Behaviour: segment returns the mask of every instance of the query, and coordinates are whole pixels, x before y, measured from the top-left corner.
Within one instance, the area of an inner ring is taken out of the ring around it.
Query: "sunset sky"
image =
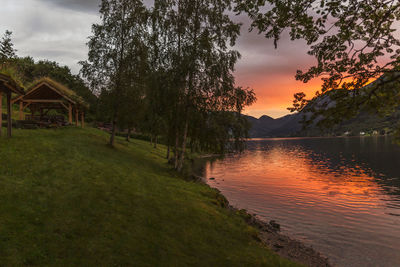
[[[86,39],[91,33],[91,25],[98,20],[98,6],[99,0],[1,0],[0,19],[0,34],[2,35],[7,29],[13,31],[13,40],[19,56],[31,56],[35,59],[47,59],[56,61],[63,65],[69,66],[76,74],[79,70],[78,61],[86,59],[87,55]],[[295,81],[294,75],[297,69],[305,69],[313,64],[314,59],[306,54],[307,49],[303,41],[292,42],[286,35],[280,40],[278,49],[274,48],[272,42],[256,32],[248,33],[249,22],[245,15],[233,19],[244,23],[242,34],[239,39],[236,48],[243,56],[237,66],[235,75],[239,86],[254,88],[258,99],[257,103],[246,110],[247,114],[257,117],[268,115],[275,118],[288,114],[287,107],[291,106],[294,93],[303,91],[311,95],[317,90],[320,83],[317,79],[307,84]]]

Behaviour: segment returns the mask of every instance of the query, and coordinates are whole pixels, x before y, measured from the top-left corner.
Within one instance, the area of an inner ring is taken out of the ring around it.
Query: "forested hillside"
[[[298,113],[275,119],[265,116],[258,119],[250,116],[246,116],[247,120],[251,123],[252,126],[249,133],[251,138],[279,137],[304,136],[339,136],[348,135],[352,136],[365,135],[375,135],[390,134],[394,132],[400,121],[400,110],[388,116],[380,116],[376,114],[372,114],[367,112],[362,112],[354,118],[346,120],[331,128],[321,128],[315,125],[311,125],[304,129],[302,122],[304,114],[302,113]]]

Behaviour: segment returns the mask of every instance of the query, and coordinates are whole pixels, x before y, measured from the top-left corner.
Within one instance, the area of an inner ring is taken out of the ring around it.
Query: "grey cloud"
[[[13,39],[18,56],[32,56],[35,60],[46,59],[59,62],[62,65],[68,65],[76,74],[79,70],[78,61],[83,60],[87,57],[87,48],[85,44],[87,42],[87,38],[91,33],[91,25],[98,20],[97,14],[77,12],[71,9],[57,8],[49,8],[47,1],[39,0],[25,0],[20,2],[13,0],[5,0],[7,9],[0,10],[0,32],[4,32],[5,28],[13,31]]]
[[[36,59],[47,59],[56,61],[71,68],[74,73],[78,73],[80,67],[76,62],[86,59],[88,50],[86,46],[87,38],[91,33],[91,25],[99,20],[98,7],[100,0],[1,0],[2,6],[0,10],[0,35],[7,29],[13,31],[14,42],[20,56],[32,56]],[[312,64],[314,59],[306,54],[307,48],[303,41],[291,42],[289,36],[285,34],[279,43],[278,49],[274,48],[272,40],[268,40],[256,31],[247,32],[251,21],[244,15],[232,17],[236,21],[243,22],[242,33],[235,48],[243,55],[237,66],[235,74],[239,85],[246,86],[252,86],[260,97],[259,102],[270,104],[270,99],[274,99],[277,93],[276,84],[294,80],[294,76],[297,69],[303,69]],[[261,86],[270,80],[274,80],[274,85],[269,86]],[[146,6],[151,6],[154,0],[145,0]],[[288,91],[279,93],[287,94],[289,99],[293,93]]]
[[[38,0],[44,2],[51,5],[56,6],[67,9],[69,9],[77,11],[93,13],[97,13],[99,10],[99,6],[101,2],[101,0]],[[144,4],[148,6],[152,5],[153,1],[154,0],[143,0]]]
[[[259,34],[256,30],[249,32],[250,24],[249,18],[245,15],[240,15],[232,18],[237,22],[243,23],[241,36],[238,39],[236,49],[240,51],[242,55],[242,59],[237,63],[236,73],[240,80],[245,80],[245,81],[263,78],[263,77],[280,75],[278,76],[294,77],[296,70],[306,68],[314,63],[314,58],[306,54],[307,48],[303,41],[291,41],[288,34],[283,34],[276,50],[272,40],[266,39],[263,34]]]
[[[100,0],[38,0],[40,1],[50,5],[56,6],[77,11],[88,12],[92,13],[95,12],[97,13],[99,9]]]

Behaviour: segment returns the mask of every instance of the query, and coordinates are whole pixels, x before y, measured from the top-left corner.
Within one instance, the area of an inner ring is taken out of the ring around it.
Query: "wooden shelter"
[[[29,108],[32,114],[31,118],[33,119],[35,112],[40,111],[40,120],[42,116],[51,110],[56,110],[67,111],[69,124],[73,124],[73,113],[75,113],[75,123],[78,127],[80,118],[81,122],[81,126],[84,127],[84,119],[85,111],[88,107],[84,100],[73,91],[61,84],[49,78],[42,78],[32,83],[25,95],[16,98],[11,102],[19,104],[19,119],[24,121],[24,110]]]
[[[24,95],[24,91],[22,87],[14,80],[9,76],[4,74],[0,74],[0,136],[2,132],[2,101],[3,93],[6,94],[7,98],[7,136],[11,138],[12,132],[12,113],[11,106],[12,104],[11,97],[13,93],[19,95]]]

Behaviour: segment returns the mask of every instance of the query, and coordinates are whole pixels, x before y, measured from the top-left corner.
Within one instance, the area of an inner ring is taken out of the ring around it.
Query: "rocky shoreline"
[[[221,192],[217,188],[212,188],[217,191],[217,200],[220,205],[231,210],[233,212],[238,213],[244,217],[247,223],[259,230],[258,240],[282,257],[301,264],[311,267],[332,267],[333,265],[329,262],[328,258],[322,255],[311,247],[306,245],[300,241],[291,238],[284,234],[280,233],[280,226],[276,221],[271,221],[268,223],[260,219],[255,215],[250,214],[245,210],[240,210],[230,205],[229,202]],[[194,175],[192,175],[192,179],[196,181],[201,182],[209,186],[206,182],[205,178]]]
[[[260,230],[259,239],[265,244],[272,250],[282,257],[293,261],[299,263],[312,267],[328,267],[332,266],[329,262],[327,257],[325,257],[311,247],[308,246],[297,240],[291,238],[285,235],[280,233],[280,226],[274,221],[270,221],[270,223],[267,223],[259,219],[254,215],[250,215],[249,220],[248,218],[247,223]]]

